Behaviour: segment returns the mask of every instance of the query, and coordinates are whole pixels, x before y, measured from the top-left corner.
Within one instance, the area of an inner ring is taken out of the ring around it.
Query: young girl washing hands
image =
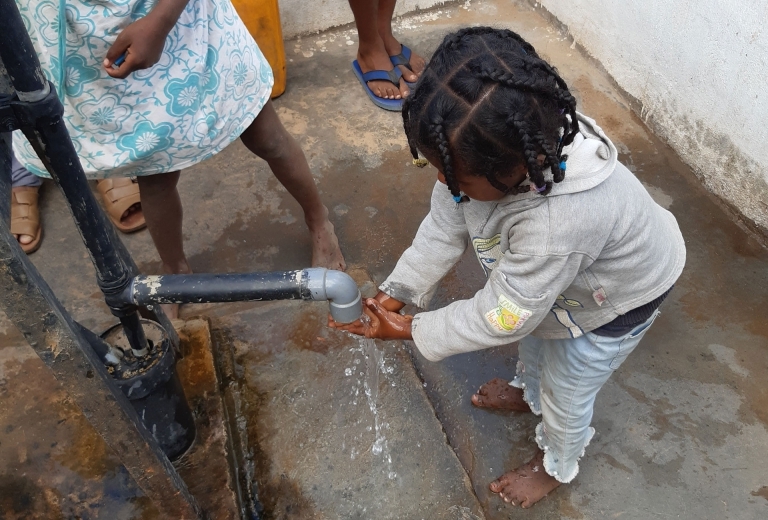
[[[534,413],[543,419],[534,432],[538,450],[532,460],[492,481],[490,489],[508,503],[530,507],[559,485],[570,482],[578,472],[578,463],[595,431],[590,425],[596,393],[633,350],[659,314],[658,308],[681,273],[685,260],[685,245],[674,216],[654,203],[639,181],[617,159],[616,148],[594,121],[577,112],[575,99],[555,69],[539,57],[533,47],[512,31],[477,26],[448,35],[430,60],[417,87],[403,106],[404,127],[414,159],[420,153],[439,170],[429,213],[377,296],[366,301],[367,320],[343,326],[330,321],[331,326],[369,337],[413,340],[420,353],[433,362],[454,354],[520,342],[517,372],[510,383],[494,378],[471,397],[475,406]],[[474,297],[411,317],[398,314],[406,303],[426,308],[437,285],[470,245],[489,279]]]

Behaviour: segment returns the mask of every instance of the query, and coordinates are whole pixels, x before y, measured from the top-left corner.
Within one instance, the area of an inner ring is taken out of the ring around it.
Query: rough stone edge
[[[242,394],[239,382],[242,377],[238,373],[234,350],[225,329],[216,325],[216,321],[206,317],[208,321],[211,335],[213,356],[222,394],[224,409],[224,414],[229,436],[229,446],[232,459],[231,467],[237,495],[243,518],[261,518],[264,511],[262,506],[258,499],[258,491],[256,487],[256,480],[253,448],[249,449],[247,438],[247,434],[243,433],[237,419],[244,414]]]
[[[226,455],[228,461],[229,477],[240,518],[260,518],[258,503],[253,508],[248,498],[248,489],[243,489],[248,482],[243,480],[240,469],[239,451],[236,447],[236,443],[239,438],[237,433],[236,424],[231,416],[229,405],[228,384],[228,371],[234,364],[234,358],[229,361],[221,354],[211,319],[204,315],[184,317],[182,326],[177,329],[181,332],[188,321],[202,321],[205,325],[212,356],[216,385],[219,391],[217,395],[222,411],[222,415],[227,438],[225,443]]]
[[[644,124],[667,146],[671,149],[682,163],[690,167],[697,181],[701,183],[710,197],[720,208],[731,216],[741,228],[761,243],[764,247],[768,247],[768,227],[762,226],[739,209],[734,203],[715,191],[709,177],[698,168],[684,159],[685,155],[672,145],[670,141],[670,130],[658,116],[645,114],[644,105],[640,100],[631,94],[609,73],[600,60],[596,57],[574,37],[568,25],[563,22],[545,6],[536,0],[515,0],[526,4],[539,13],[561,33],[571,39],[577,51],[581,53],[596,69],[607,77],[612,87],[616,89],[625,100],[633,114]],[[742,160],[755,162],[743,155]]]

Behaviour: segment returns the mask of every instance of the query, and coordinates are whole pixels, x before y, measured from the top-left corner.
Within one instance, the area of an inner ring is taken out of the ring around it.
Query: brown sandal
[[[40,246],[42,235],[38,203],[38,193],[39,187],[18,187],[12,189],[11,216],[11,223],[10,230],[13,235],[25,235],[34,237],[34,240],[28,244],[18,243],[25,253],[30,254],[36,251]]]
[[[141,203],[139,188],[137,181],[129,178],[108,178],[97,181],[97,188],[101,195],[106,212],[113,224],[123,233],[130,233],[143,229],[147,224],[141,211],[132,213],[123,221],[123,214],[134,205]]]

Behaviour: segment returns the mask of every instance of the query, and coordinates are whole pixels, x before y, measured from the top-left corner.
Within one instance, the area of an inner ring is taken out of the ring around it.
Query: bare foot
[[[505,380],[499,378],[495,378],[480,387],[477,393],[472,396],[471,401],[473,405],[482,408],[523,412],[531,412],[530,406],[524,400],[523,390],[512,386]]]
[[[426,65],[426,60],[412,50],[409,62],[411,70],[403,65],[399,67],[405,80],[412,83],[418,80]],[[384,37],[384,44],[389,56],[396,56],[402,52],[402,46],[399,41],[392,36]]]
[[[514,506],[519,505],[523,508],[529,508],[559,486],[561,483],[545,472],[543,464],[544,453],[539,449],[535,456],[527,463],[505,474],[490,484],[489,488],[494,493],[498,493],[504,501]]]
[[[357,59],[363,74],[374,70],[380,70],[387,71],[392,70],[393,66],[390,60],[385,47],[382,45],[374,49],[362,48],[358,48]],[[410,91],[404,79],[401,77],[399,88],[392,83],[388,81],[379,80],[366,82],[374,94],[378,97],[386,99],[401,99],[407,96]]]
[[[164,263],[162,267],[165,274],[192,274],[192,271],[185,257],[179,260],[178,265],[170,265]],[[168,318],[170,320],[175,320],[179,318],[179,314],[180,304],[160,304],[161,308]]]
[[[312,266],[342,271],[346,271],[346,265],[333,225],[326,217],[324,221],[318,225],[314,225],[307,223],[309,228],[312,241]]]

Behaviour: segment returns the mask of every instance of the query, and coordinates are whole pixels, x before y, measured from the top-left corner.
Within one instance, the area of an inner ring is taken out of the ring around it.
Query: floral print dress
[[[180,170],[213,156],[241,135],[255,118],[269,98],[274,80],[270,66],[228,0],[191,0],[168,37],[160,61],[149,69],[134,72],[126,79],[110,78],[103,69],[102,63],[109,48],[124,27],[145,15],[154,7],[156,0],[16,0],[47,76],[56,86],[65,108],[65,121],[87,176],[92,179],[114,176],[141,176]],[[47,177],[48,173],[23,135],[17,131],[14,136],[14,148],[20,162],[36,175]],[[59,12],[65,12],[65,24],[60,24]]]

